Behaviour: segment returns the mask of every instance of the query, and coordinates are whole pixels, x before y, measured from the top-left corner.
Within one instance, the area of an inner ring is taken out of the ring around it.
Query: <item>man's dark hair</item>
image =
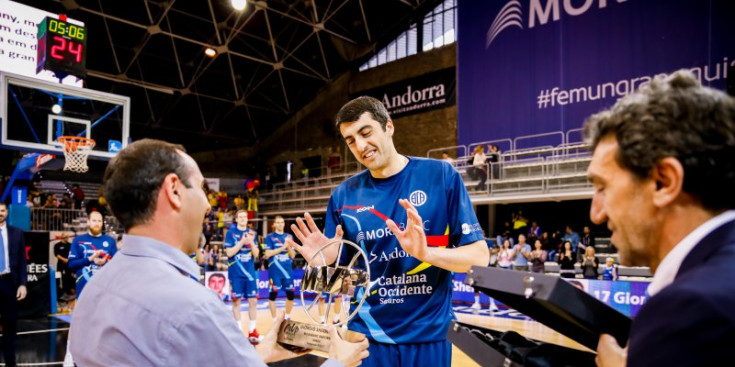
[[[105,195],[114,215],[127,230],[134,226],[148,222],[155,212],[158,194],[161,186],[166,176],[172,173],[176,174],[187,188],[192,187],[189,181],[192,171],[186,168],[184,157],[178,152],[186,152],[182,146],[152,139],[143,139],[129,145],[118,153],[109,163],[104,173],[103,184]]]
[[[621,99],[610,109],[596,114],[587,119],[584,128],[585,137],[593,151],[601,139],[607,136],[614,136],[619,147],[616,157],[617,163],[639,179],[651,178],[653,168],[664,158],[673,157],[680,161],[684,168],[683,191],[699,199],[706,209],[716,211],[735,207],[735,158],[735,99],[722,92],[702,86],[689,71],[678,71],[669,77],[657,78],[637,92]]]
[[[224,275],[220,273],[214,273],[210,275],[209,280],[210,282],[211,280],[211,279],[216,277],[221,278],[224,280],[226,279]]]
[[[373,119],[380,123],[381,127],[385,131],[387,123],[390,117],[386,108],[381,101],[375,98],[367,96],[362,96],[354,99],[345,104],[338,112],[336,118],[336,125],[338,128],[341,123],[357,121],[365,112],[369,112],[372,115]]]

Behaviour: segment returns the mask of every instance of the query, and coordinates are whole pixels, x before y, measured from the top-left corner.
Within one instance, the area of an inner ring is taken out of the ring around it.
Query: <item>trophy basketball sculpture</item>
[[[342,295],[344,304],[349,304],[352,297],[356,298],[357,307],[342,321],[335,325],[340,326],[345,325],[348,321],[355,317],[369,294],[370,280],[370,272],[367,256],[356,243],[345,240],[334,240],[321,247],[315,254],[305,268],[301,286],[301,295],[302,305],[306,304],[303,292],[316,293],[316,297],[304,309],[307,316],[313,323],[305,323],[287,320],[282,323],[278,334],[278,341],[282,344],[297,349],[313,349],[328,352],[330,343],[330,337],[327,326],[316,321],[309,312],[323,294],[328,294],[326,313],[328,316],[333,296]],[[341,327],[338,331],[343,339],[352,342],[364,339],[365,335]],[[328,265],[323,254],[324,250],[332,246],[339,246],[336,260],[333,266]],[[357,250],[355,254],[346,265],[340,265],[344,243]],[[348,306],[342,309],[347,310]]]

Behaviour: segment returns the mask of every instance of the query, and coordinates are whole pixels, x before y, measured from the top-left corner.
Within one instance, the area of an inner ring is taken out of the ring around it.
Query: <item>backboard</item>
[[[0,126],[2,130],[0,145],[5,148],[62,155],[63,151],[57,140],[59,136],[78,136],[94,139],[96,143],[94,150],[90,152],[89,158],[111,159],[117,152],[128,144],[129,128],[130,101],[129,97],[59,84],[7,73],[0,73]]]

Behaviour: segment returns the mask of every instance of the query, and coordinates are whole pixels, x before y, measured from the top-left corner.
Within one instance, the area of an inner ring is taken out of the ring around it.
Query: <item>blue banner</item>
[[[684,68],[689,69],[706,85],[725,90],[728,66],[735,66],[735,43],[734,30],[735,0],[494,0],[461,2],[458,11],[458,143],[463,144],[580,128],[586,117],[611,105],[619,98],[636,90],[650,81],[652,77]],[[520,141],[516,148],[561,143],[559,136]],[[569,137],[569,141],[579,141],[581,135],[574,131]]]
[[[646,282],[612,281],[580,279],[565,279],[575,286],[583,290],[609,306],[630,317],[634,317],[639,311],[641,307],[645,302],[647,297],[646,292],[647,288],[650,283]],[[454,302],[470,303],[474,303],[474,288],[464,283],[466,276],[464,273],[455,273],[453,281],[453,294],[452,298]],[[487,308],[489,301],[489,297],[480,292],[480,303],[484,305],[483,308]],[[497,305],[501,303],[496,301]]]

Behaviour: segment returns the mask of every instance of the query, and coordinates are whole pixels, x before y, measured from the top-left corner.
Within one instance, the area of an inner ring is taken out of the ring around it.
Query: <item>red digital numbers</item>
[[[79,43],[71,41],[67,41],[65,38],[58,36],[53,36],[53,43],[50,50],[50,53],[52,57],[58,60],[64,60],[66,54],[70,54],[75,56],[75,61],[78,63],[82,61],[83,45]]]
[[[66,48],[67,42],[65,38],[58,36],[54,36],[53,39],[53,43],[51,47],[51,56],[56,59],[60,60],[64,60],[63,52]],[[56,43],[59,42],[59,44]]]

